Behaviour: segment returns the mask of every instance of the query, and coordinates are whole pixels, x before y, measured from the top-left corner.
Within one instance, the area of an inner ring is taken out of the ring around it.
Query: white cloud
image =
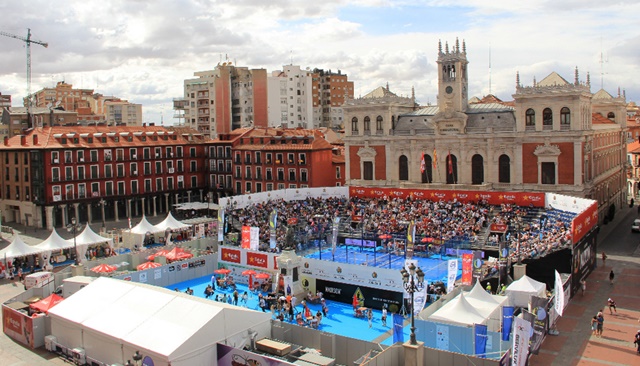
[[[0,13],[5,14],[0,30],[22,36],[31,27],[33,38],[49,42],[49,48],[32,45],[33,91],[62,80],[105,94],[118,96],[143,105],[146,119],[157,123],[162,112],[166,124],[171,122],[171,98],[182,95],[183,80],[192,77],[193,72],[212,68],[226,55],[240,66],[275,70],[290,62],[305,67],[340,70],[355,82],[356,96],[388,82],[394,93],[409,95],[413,86],[420,103],[435,102],[437,93],[435,66],[438,40],[454,43],[457,36],[466,41],[469,62],[470,95],[482,96],[490,92],[508,101],[515,90],[515,74],[519,71],[522,84],[530,85],[535,76],[539,81],[554,70],[572,82],[574,67],[579,67],[581,81],[590,71],[593,93],[599,89],[601,76],[606,90],[615,95],[618,86],[626,90],[628,100],[640,100],[640,81],[628,76],[638,74],[640,37],[633,17],[622,15],[638,13],[640,6],[636,1],[618,1],[612,4],[593,0],[569,0],[565,1],[535,0],[526,2],[467,0],[402,1],[398,0],[334,0],[319,2],[296,0],[190,0],[176,1],[124,0],[104,2],[72,0],[63,3],[35,0],[27,2],[0,2]],[[16,106],[26,93],[24,44],[14,39],[0,36],[0,92],[13,95]],[[417,18],[394,19],[401,9],[411,9]],[[489,58],[491,62],[491,88],[489,84]],[[361,20],[360,15],[374,19]],[[601,52],[606,62],[600,63]]]

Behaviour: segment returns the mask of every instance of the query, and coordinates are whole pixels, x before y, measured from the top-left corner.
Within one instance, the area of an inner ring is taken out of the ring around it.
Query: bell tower
[[[456,39],[455,45],[450,52],[448,43],[445,43],[445,48],[443,53],[441,40],[439,41],[438,48],[438,57],[437,61],[438,67],[438,85],[439,89],[438,98],[438,105],[442,111],[447,105],[456,112],[465,112],[467,108],[468,98],[468,83],[467,68],[468,62],[466,56],[466,45],[464,39],[462,43],[462,51],[460,48],[458,39]]]

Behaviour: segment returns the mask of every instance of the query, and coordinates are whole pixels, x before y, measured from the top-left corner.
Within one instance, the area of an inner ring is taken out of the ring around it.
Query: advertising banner
[[[340,217],[335,217],[333,221],[332,236],[332,251],[334,254],[337,247],[339,229]]]
[[[241,251],[236,249],[232,249],[223,247],[220,250],[220,260],[222,261],[240,264],[241,262]]]
[[[289,275],[285,275],[284,277],[283,275],[284,283],[285,295],[292,295],[293,283],[293,277]]]
[[[462,257],[462,284],[465,285],[471,285],[472,283],[473,261],[473,254],[463,254]]]
[[[447,293],[451,292],[454,288],[455,283],[458,271],[458,261],[454,259],[455,260],[449,260],[448,263],[447,287]]]
[[[533,316],[533,333],[531,341],[531,351],[533,354],[537,354],[546,333],[548,325],[548,313],[547,311],[549,303],[547,299],[534,296],[531,296],[531,313]]]
[[[571,290],[573,295],[580,287],[580,281],[588,276],[596,267],[596,255],[597,245],[595,232],[591,232],[580,241],[579,243],[575,244],[572,250],[573,259],[572,264],[572,274],[571,279],[572,283]]]
[[[250,248],[247,249],[255,250],[259,250],[259,227],[251,227],[250,230]]]
[[[480,280],[482,277],[483,253],[480,251],[474,251],[473,256],[473,274],[472,272],[473,279],[473,283]]]
[[[276,240],[277,218],[277,210],[273,209],[270,215],[269,221],[270,237],[270,248],[272,249],[276,248],[277,245]]]
[[[411,259],[413,255],[414,251],[414,246],[415,236],[416,226],[414,222],[415,221],[411,221],[407,229],[407,235],[406,254],[406,258],[407,258]]]
[[[531,329],[531,324],[523,319],[518,317],[514,318],[514,333],[512,347],[513,354],[512,357],[512,366],[522,366],[526,365],[528,356],[528,348]]]
[[[376,289],[402,293],[403,289],[401,276],[398,270],[392,269],[341,263],[337,262],[322,261],[317,259],[307,258],[303,258],[303,264],[301,270],[301,276],[307,278],[315,278],[330,281],[369,287]]]
[[[487,338],[488,340],[487,333],[487,326],[479,324],[474,324],[475,336],[475,355],[481,358],[486,358],[485,352],[486,354]]]
[[[224,222],[225,210],[221,208],[218,211],[218,242],[223,244],[224,240]]]
[[[265,268],[268,268],[268,258],[269,260],[268,254],[259,252],[251,252],[247,251],[246,254],[246,264],[250,266]]]
[[[397,313],[393,313],[393,342],[395,343],[399,342],[404,343],[404,339],[403,326],[404,319],[401,315]]]
[[[559,316],[563,316],[563,311],[565,304],[565,299],[564,294],[563,283],[560,274],[556,269],[555,274],[555,283],[554,287],[555,291],[555,300],[554,304],[555,310]]]
[[[514,306],[503,306],[502,311],[502,341],[508,341],[512,330],[512,326],[514,310]]]
[[[500,283],[506,283],[508,264],[509,250],[507,241],[501,240],[499,243],[499,273]]]
[[[402,304],[402,292],[381,291],[373,288],[319,279],[316,279],[316,290],[323,292],[323,296],[327,299],[341,302],[349,304],[353,304],[353,298],[355,295],[363,306],[378,309],[382,309],[383,305],[387,304],[389,312],[394,312],[399,310]]]
[[[10,308],[3,305],[2,308],[3,331],[6,335],[19,342],[32,348],[34,348],[33,328],[33,323],[32,318],[16,310]]]
[[[449,327],[448,325],[440,324],[436,324],[436,348],[442,350],[448,350],[449,348]]]
[[[250,249],[251,245],[251,227],[247,226],[242,226],[241,237],[241,247],[244,249]]]
[[[273,358],[248,351],[231,347],[217,342],[217,365],[222,366],[291,366],[296,366],[292,363],[290,363],[283,360]]]

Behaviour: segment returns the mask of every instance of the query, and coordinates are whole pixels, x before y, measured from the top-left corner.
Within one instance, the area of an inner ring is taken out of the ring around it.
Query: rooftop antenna
[[[599,61],[601,68],[601,89],[604,89],[604,85],[603,78],[605,73],[604,70],[604,64],[607,63],[608,63],[608,56],[605,60],[604,56],[602,48],[603,48],[602,43],[602,36],[601,39],[601,44],[600,61]]]
[[[489,70],[489,94],[492,94],[492,80],[491,63],[491,44],[489,44],[489,66],[488,64]]]
[[[293,61],[292,50],[290,50],[290,65],[293,66]]]

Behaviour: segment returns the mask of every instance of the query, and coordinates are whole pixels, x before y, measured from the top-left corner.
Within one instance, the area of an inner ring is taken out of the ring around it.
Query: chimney
[[[4,136],[4,144],[5,146],[9,146],[9,138],[8,136]]]
[[[21,135],[20,138],[20,144],[23,146],[27,145],[26,144],[26,135]]]
[[[33,144],[34,146],[38,144],[38,136],[37,134],[33,134],[32,138],[33,140]]]

